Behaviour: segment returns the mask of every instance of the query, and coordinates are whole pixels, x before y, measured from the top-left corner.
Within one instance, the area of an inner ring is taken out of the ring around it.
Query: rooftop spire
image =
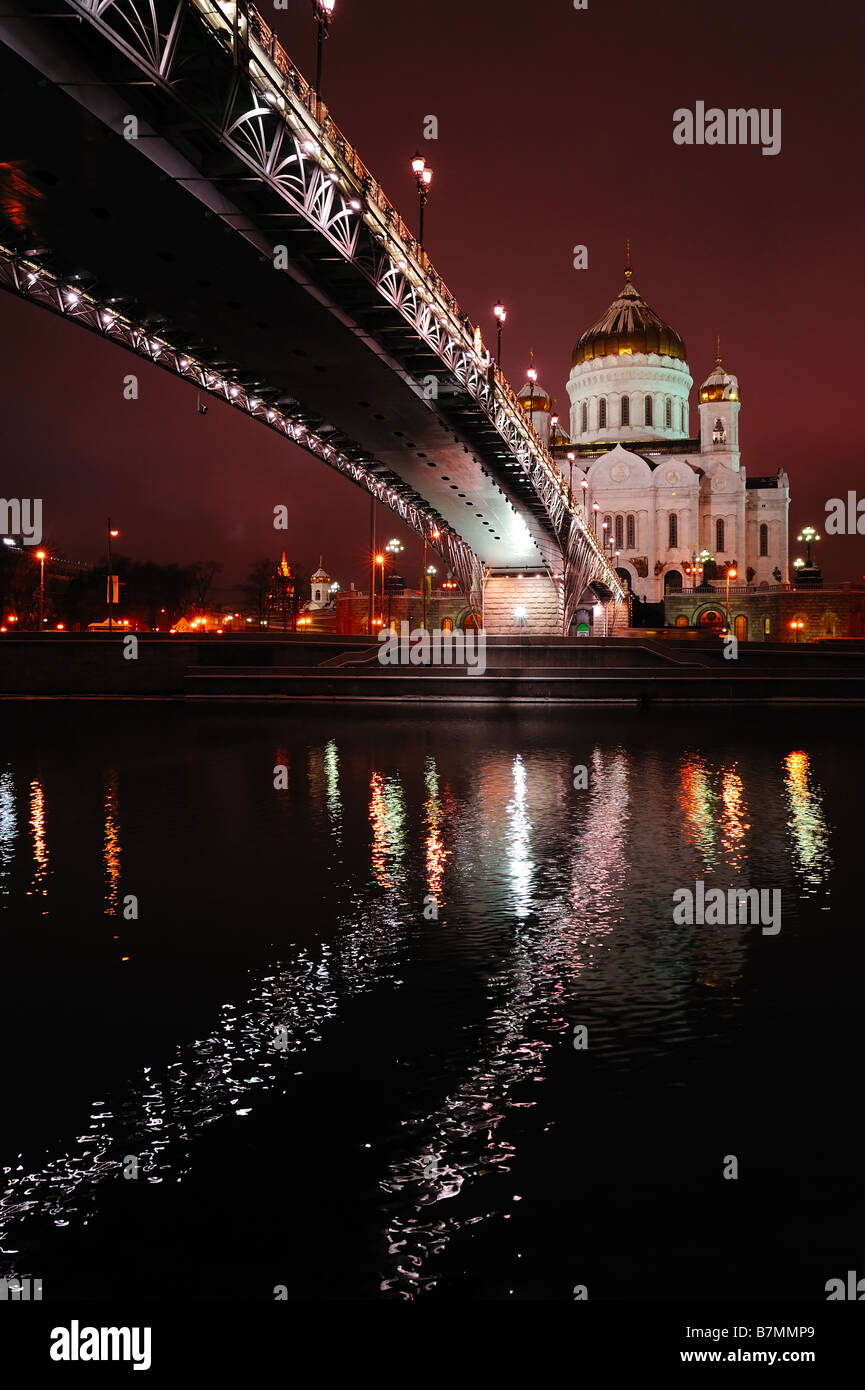
[[[631,265],[631,249],[630,238],[626,238],[626,262],[625,273],[626,281],[630,282],[632,278],[633,273]]]
[[[722,368],[721,341],[720,333],[718,333],[716,339],[717,349],[716,364],[719,369]]]

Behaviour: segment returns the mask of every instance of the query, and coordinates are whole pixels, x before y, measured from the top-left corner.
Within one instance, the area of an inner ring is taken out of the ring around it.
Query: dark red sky
[[[408,160],[419,145],[436,171],[425,236],[433,261],[474,321],[487,323],[499,294],[509,309],[503,366],[515,385],[523,381],[531,347],[543,382],[566,414],[565,384],[574,340],[606,307],[621,287],[624,239],[631,236],[636,287],[685,338],[695,388],[712,367],[716,331],[722,334],[725,363],[741,379],[743,461],[751,476],[788,468],[792,489],[791,536],[807,521],[824,530],[826,498],[854,489],[865,496],[859,435],[862,292],[862,8],[853,4],[734,0],[722,5],[596,0],[577,12],[571,0],[435,0],[340,0],[325,54],[324,94],[337,121],[409,221],[416,205]],[[229,583],[243,578],[252,560],[275,552],[272,505],[288,502],[292,524],[284,543],[290,556],[311,567],[321,553],[339,580],[363,582],[369,502],[361,492],[323,466],[223,406],[197,416],[192,389],[140,363],[141,400],[133,406],[121,397],[128,356],[10,296],[0,294],[0,366],[3,382],[3,495],[44,497],[46,537],[72,555],[90,561],[101,553],[103,518],[109,510],[121,528],[123,553],[163,560],[220,559]],[[672,112],[700,101],[709,106],[782,108],[782,151],[772,159],[755,147],[676,147]],[[314,27],[308,0],[292,0],[288,14],[261,6],[303,72],[314,69]],[[831,538],[819,548],[826,576],[859,578],[865,569],[865,538]],[[422,141],[423,117],[439,118],[439,141]],[[572,269],[574,244],[588,245],[589,270]],[[379,533],[402,534],[382,511]]]

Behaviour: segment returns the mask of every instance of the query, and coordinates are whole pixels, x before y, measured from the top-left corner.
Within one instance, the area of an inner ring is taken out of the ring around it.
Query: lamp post
[[[427,624],[427,604],[428,590],[430,599],[432,595],[432,580],[437,571],[435,566],[430,565],[425,568],[423,579],[423,627],[426,632]]]
[[[816,529],[809,525],[803,528],[797,539],[800,543],[805,543],[807,548],[807,553],[806,564],[808,568],[812,568],[812,547],[815,543],[819,542],[821,538]]]
[[[499,299],[494,308],[494,314],[497,321],[497,365],[501,367],[502,337],[502,329],[507,317],[507,313],[505,308]]]
[[[38,631],[41,636],[43,629],[44,599],[44,570],[46,557],[46,553],[43,549],[36,552],[36,557],[40,562],[40,578]]]
[[[394,557],[402,552],[404,549],[402,542],[395,538],[392,538],[385,547],[386,553]],[[388,627],[390,627],[391,615],[391,606],[392,594],[389,589],[388,596],[388,604],[387,615]],[[384,607],[384,564],[382,570],[382,607]]]
[[[313,15],[317,22],[317,48],[316,81],[315,88],[317,99],[321,97],[322,76],[323,44],[328,35],[330,22],[335,6],[335,0],[313,0]]]
[[[583,507],[584,513],[588,518],[588,509],[587,498],[589,485],[588,480],[584,478],[581,482],[581,487],[583,490]]]
[[[537,381],[537,371],[532,367],[530,367],[527,374],[530,383],[529,406],[529,425],[533,423],[532,419],[533,413],[533,402],[534,388]]]
[[[795,640],[798,645],[799,639],[799,634],[805,625],[803,620],[792,620],[790,626],[795,632]]]
[[[592,506],[593,518],[593,533],[597,536],[597,520],[599,509],[599,505],[596,501]]]
[[[381,581],[382,609],[383,607],[384,583],[384,570],[385,556],[380,553],[375,556],[375,564],[381,568]],[[375,616],[373,618],[373,626],[381,627],[382,619]],[[373,576],[373,596],[374,602],[373,606],[375,606],[375,573]]]
[[[112,528],[110,515],[107,522],[107,542],[108,564],[107,596],[108,618],[108,632],[112,633],[112,613],[113,585],[113,568],[111,540],[119,535],[118,530]]]
[[[432,170],[427,165],[424,158],[418,151],[410,163],[416,178],[417,189],[419,198],[419,244],[422,248],[424,244],[424,212],[433,175]]]
[[[559,418],[557,414],[553,414],[550,418],[549,433],[549,446],[552,447],[555,441],[555,436]]]
[[[726,580],[725,601],[725,618],[727,631],[729,631],[730,624],[729,603],[729,598],[730,580],[737,577],[738,572],[734,567],[727,570]]]

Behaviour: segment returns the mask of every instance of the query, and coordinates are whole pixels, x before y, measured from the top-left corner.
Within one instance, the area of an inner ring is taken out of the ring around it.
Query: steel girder
[[[66,287],[58,277],[37,262],[0,245],[0,287],[28,301],[49,310],[193,384],[200,391],[217,398],[278,433],[365,489],[433,548],[452,569],[465,592],[477,603],[482,586],[481,568],[475,554],[456,533],[442,527],[437,517],[407,500],[363,464],[331,444],[324,435],[300,423],[275,406],[248,393],[244,388],[167,341],[163,336],[148,332],[107,304],[78,289]]]

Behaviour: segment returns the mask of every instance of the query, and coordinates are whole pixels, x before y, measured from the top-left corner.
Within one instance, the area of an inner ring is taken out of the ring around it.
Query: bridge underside
[[[147,106],[146,90],[127,85],[136,75],[127,66],[110,85],[88,85],[92,70],[62,47],[73,21],[45,21],[31,29],[4,18],[4,32],[18,24],[13,37],[34,65],[4,49],[0,117],[6,136],[3,160],[20,165],[37,194],[23,209],[22,245],[45,245],[55,270],[92,273],[99,299],[119,298],[121,313],[133,314],[197,358],[241,382],[360,460],[461,537],[483,563],[493,568],[561,569],[560,549],[542,505],[491,424],[481,425],[463,388],[393,307],[376,303],[361,273],[273,198],[271,191],[224,151],[193,149],[198,130],[171,130],[171,142],[147,136],[134,142],[121,137],[122,115]],[[291,274],[273,269],[272,243],[288,245]],[[436,377],[439,394],[435,409],[418,385],[428,373]],[[191,179],[192,163],[177,151],[185,145],[208,176]],[[41,72],[70,84],[78,99],[41,80]],[[101,111],[99,120],[82,105],[82,99]]]

